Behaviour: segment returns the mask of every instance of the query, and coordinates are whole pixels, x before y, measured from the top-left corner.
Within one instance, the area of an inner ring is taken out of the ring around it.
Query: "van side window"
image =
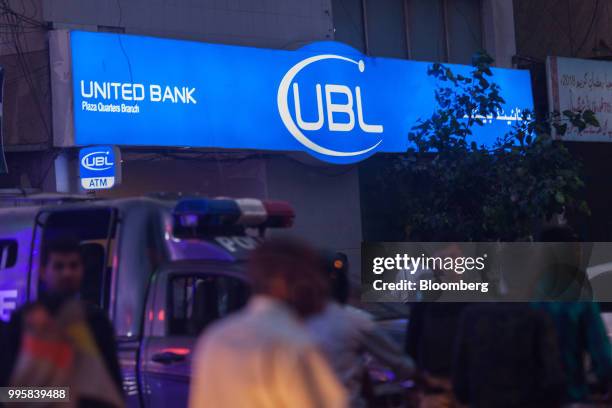
[[[105,246],[99,243],[91,242],[89,243],[81,243],[81,252],[83,256],[84,266],[84,274],[80,294],[82,299],[95,304],[101,305],[106,303],[101,303],[101,296],[104,296],[103,289],[105,284],[104,280],[106,276],[110,276],[110,273],[105,273]]]
[[[17,261],[17,240],[12,240],[0,239],[0,270],[6,269],[14,267]]]
[[[169,308],[168,330],[170,335],[189,336],[196,336],[212,322],[242,308],[245,304],[249,295],[249,289],[246,283],[230,276],[212,275],[182,275],[171,278],[169,285]]]
[[[116,232],[116,210],[112,208],[102,207],[98,208],[86,208],[59,210],[52,210],[40,213],[45,215],[41,226],[42,230],[42,248],[48,242],[66,237],[80,242],[84,263],[84,273],[81,294],[82,299],[107,309],[109,305],[111,280],[111,268],[109,260],[112,256],[112,241]],[[44,286],[39,281],[39,295],[44,290]]]

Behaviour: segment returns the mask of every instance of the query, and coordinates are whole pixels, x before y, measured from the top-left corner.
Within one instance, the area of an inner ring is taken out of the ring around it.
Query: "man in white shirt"
[[[347,406],[346,392],[325,360],[320,354],[302,323],[302,319],[322,311],[327,290],[320,259],[315,252],[303,244],[289,240],[264,242],[252,255],[249,267],[249,273],[252,280],[254,295],[245,309],[215,324],[202,335],[196,347],[192,373],[189,408],[221,407],[228,408],[252,407],[257,408],[334,408]]]
[[[309,319],[307,325],[313,338],[325,355],[339,378],[349,393],[350,407],[359,408],[367,406],[362,389],[364,375],[366,375],[365,354],[369,354],[379,362],[388,367],[401,379],[407,379],[415,375],[415,365],[411,358],[404,355],[400,347],[380,329],[369,313],[346,304],[349,297],[350,285],[346,270],[346,262],[343,267],[338,268],[330,266],[328,272],[328,279],[330,280],[332,297],[323,312]]]

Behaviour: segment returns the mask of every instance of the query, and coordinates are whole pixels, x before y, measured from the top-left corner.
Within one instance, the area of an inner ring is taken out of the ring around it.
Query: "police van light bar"
[[[263,204],[268,216],[264,226],[274,228],[287,228],[292,226],[295,218],[295,213],[292,207],[287,202],[281,201],[263,201]]]
[[[173,211],[181,227],[195,227],[204,225],[213,226],[232,225],[239,219],[241,213],[237,203],[233,200],[225,199],[215,199],[217,200],[194,198],[180,200]]]
[[[198,224],[198,215],[192,214],[185,214],[183,215],[179,215],[179,220],[181,225],[185,227],[196,227]]]
[[[194,228],[210,226],[223,226],[236,225],[248,227],[269,228],[286,228],[292,226],[295,215],[293,208],[286,202],[280,201],[273,201],[244,198],[235,200],[224,199],[186,198],[178,201],[174,209],[174,216],[177,226],[185,228]]]
[[[240,218],[238,219],[238,223],[242,225],[249,226],[258,226],[264,223],[268,216],[266,210],[262,201],[257,199],[252,199],[245,198],[241,199],[237,199],[236,201],[241,212]]]

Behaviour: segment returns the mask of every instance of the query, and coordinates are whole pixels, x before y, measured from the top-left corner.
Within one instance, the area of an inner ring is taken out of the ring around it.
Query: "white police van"
[[[98,304],[107,311],[114,324],[118,340],[119,356],[129,405],[152,407],[185,406],[187,402],[191,353],[196,337],[208,324],[243,306],[249,295],[249,286],[244,271],[244,261],[249,252],[256,247],[267,228],[286,228],[292,225],[295,211],[285,202],[250,199],[218,199],[169,197],[96,200],[80,196],[32,196],[13,200],[10,207],[0,208],[0,318],[7,320],[14,309],[38,296],[40,288],[39,274],[41,250],[48,241],[61,236],[72,236],[80,240],[85,258],[85,276],[81,297]]]

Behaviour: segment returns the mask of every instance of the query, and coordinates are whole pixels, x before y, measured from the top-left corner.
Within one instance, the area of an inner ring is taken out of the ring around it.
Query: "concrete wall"
[[[174,158],[169,158],[157,153],[139,154],[123,150],[122,155],[123,183],[113,190],[96,192],[99,197],[119,197],[144,195],[157,192],[179,193],[198,193],[208,196],[250,197],[267,198],[266,173],[265,160],[257,157],[245,157],[245,155],[225,155],[207,154],[202,157],[189,156],[176,154]],[[73,157],[70,167],[78,168],[77,159]]]
[[[541,112],[547,112],[549,108],[547,102],[545,60],[547,56],[612,59],[612,2],[593,0],[567,0],[563,1],[547,0],[514,0],[514,10],[516,25],[517,53],[523,66],[531,69],[534,80],[534,92],[537,106]],[[576,142],[569,142],[565,144],[572,154],[582,165],[582,175],[586,185],[584,195],[591,211],[591,216],[569,221],[584,241],[609,241],[612,237],[612,192],[610,188],[609,175],[612,170],[609,159],[612,155],[612,143]]]
[[[267,159],[267,193],[270,198],[286,200],[292,203],[298,215],[295,225],[291,232],[323,248],[331,248],[346,253],[349,259],[349,264],[352,281],[358,284],[360,277],[360,246],[362,239],[360,198],[360,186],[357,166],[337,166],[323,165],[300,155],[293,156],[277,156]]]
[[[549,55],[584,58],[601,57],[612,57],[612,26],[610,22],[612,15],[612,5],[611,1],[585,0],[567,0],[563,1],[549,0],[514,0],[514,10],[516,25],[516,35],[517,51],[519,55],[538,61],[542,61]]]
[[[23,17],[16,17],[4,12],[0,17],[0,65],[4,70],[5,76],[3,110],[3,137],[5,146],[8,151],[22,151],[43,150],[48,148],[51,130],[49,80],[49,63],[46,38],[47,31],[42,20],[42,0],[23,1],[13,0],[8,2],[11,9]]]
[[[494,58],[496,66],[501,67],[508,68],[512,67],[512,58],[516,53],[515,30],[515,25],[513,7],[513,0],[482,0],[483,14],[483,31],[484,45],[487,52]],[[535,1],[531,3],[540,3]]]
[[[49,150],[51,135],[51,129],[49,61],[46,38],[47,28],[42,19],[42,0],[9,0],[8,5],[16,14],[2,12],[0,16],[0,65],[4,72],[4,82],[2,108],[2,137],[9,174],[0,174],[0,188],[54,188],[53,156]]]
[[[166,1],[157,0],[55,0],[45,2],[44,19],[53,22],[54,28],[79,28],[91,30],[112,30],[116,28],[124,28],[126,33],[151,35],[164,37],[273,48],[285,48],[309,41],[331,39],[333,28],[331,20],[330,0],[173,0]]]

